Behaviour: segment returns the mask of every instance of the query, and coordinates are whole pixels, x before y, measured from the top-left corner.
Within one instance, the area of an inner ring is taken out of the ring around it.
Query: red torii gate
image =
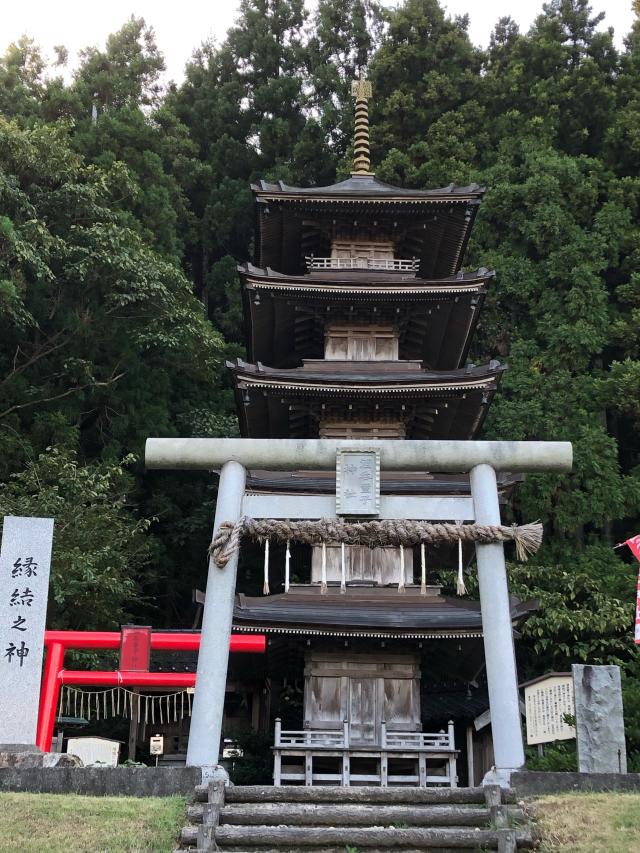
[[[61,685],[89,685],[110,687],[123,686],[179,688],[195,687],[196,673],[174,673],[122,670],[98,671],[64,670],[64,657],[66,649],[121,649],[122,632],[108,632],[62,631],[46,630],[44,642],[47,652],[42,684],[36,742],[38,747],[46,752],[50,751]],[[181,632],[150,632],[150,648],[156,650],[199,651],[201,634]],[[243,635],[231,634],[230,652],[265,654],[266,649],[266,639],[264,635]]]

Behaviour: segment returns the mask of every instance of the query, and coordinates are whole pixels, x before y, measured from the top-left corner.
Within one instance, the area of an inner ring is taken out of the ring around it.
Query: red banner
[[[635,643],[640,645],[640,572],[638,578],[637,591],[636,604],[635,627]]]
[[[640,645],[640,571],[638,577],[636,602],[635,629],[634,639],[636,644]],[[625,543],[630,549],[636,558],[640,561],[640,534],[639,534],[625,541]]]
[[[640,561],[640,534],[639,534],[625,541],[625,543],[630,549],[635,557]]]

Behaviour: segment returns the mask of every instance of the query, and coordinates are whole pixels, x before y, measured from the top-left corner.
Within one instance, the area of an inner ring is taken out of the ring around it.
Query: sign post
[[[6,516],[4,520],[0,561],[0,704],[1,736],[0,751],[37,751],[36,738],[39,704],[54,520],[50,518],[39,518]]]

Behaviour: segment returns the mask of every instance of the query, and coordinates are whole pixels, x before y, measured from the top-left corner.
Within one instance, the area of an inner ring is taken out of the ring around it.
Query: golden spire
[[[363,78],[352,82],[351,95],[356,98],[355,115],[354,156],[353,164],[354,168],[352,175],[371,175],[370,166],[369,126],[368,101],[372,96],[372,86],[370,81]]]

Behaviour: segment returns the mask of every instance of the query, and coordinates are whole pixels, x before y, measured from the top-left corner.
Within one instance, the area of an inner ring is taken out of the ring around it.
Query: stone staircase
[[[424,853],[449,853],[494,850],[505,853],[537,847],[537,843],[521,808],[515,805],[513,792],[502,791],[497,785],[480,788],[420,788],[260,786],[233,786],[225,788],[219,783],[196,787],[195,801],[188,809],[189,824],[181,831],[181,848],[174,853],[221,851],[228,853]]]

